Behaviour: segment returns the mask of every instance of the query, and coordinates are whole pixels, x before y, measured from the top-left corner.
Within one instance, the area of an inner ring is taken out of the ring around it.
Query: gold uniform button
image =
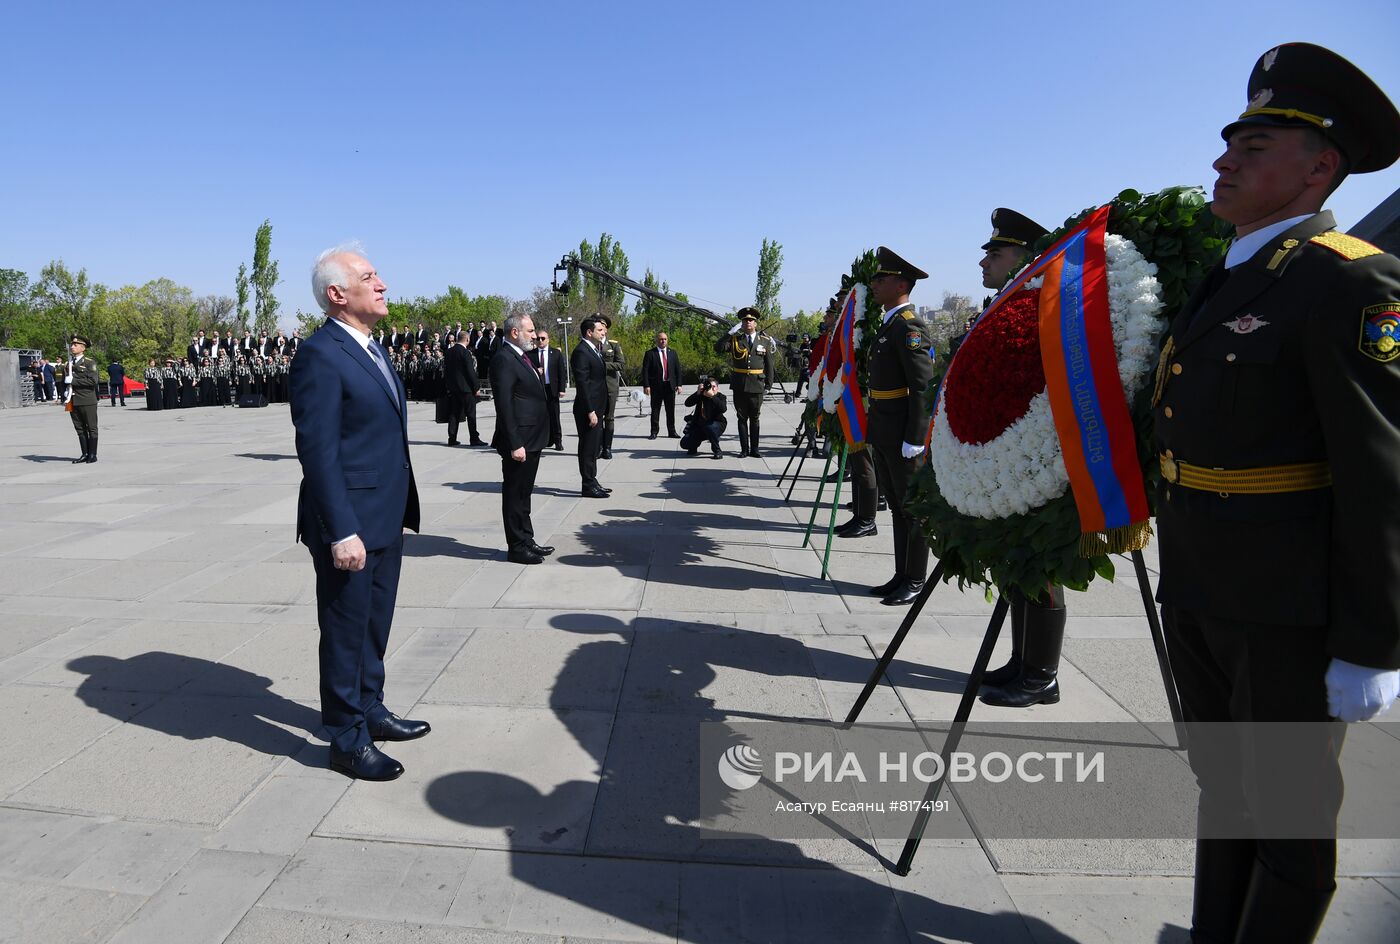
[[[1174,375],[1179,375],[1182,373],[1183,369],[1182,365],[1179,363],[1173,363],[1171,366],[1171,373]]]
[[[1233,353],[1228,353],[1225,358],[1227,362],[1234,362],[1236,359],[1236,355]]]
[[[1173,414],[1173,411],[1171,407],[1166,407],[1164,410],[1164,414],[1166,418],[1172,418]]]

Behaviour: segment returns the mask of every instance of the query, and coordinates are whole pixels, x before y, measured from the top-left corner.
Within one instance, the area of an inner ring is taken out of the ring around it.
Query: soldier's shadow
[[[552,618],[552,628],[600,638],[580,645],[569,656],[550,689],[550,708],[596,763],[596,779],[573,779],[545,789],[505,773],[467,770],[443,775],[428,784],[424,797],[435,812],[458,823],[502,833],[509,843],[511,877],[559,898],[650,931],[685,940],[904,940],[929,935],[976,942],[1038,941],[1044,944],[1073,944],[1073,940],[1045,922],[1008,908],[987,914],[888,883],[881,874],[840,867],[810,855],[799,843],[737,830],[718,835],[703,828],[699,794],[698,730],[703,721],[789,720],[773,714],[727,709],[710,696],[718,664],[779,678],[792,673],[803,647],[778,637],[751,640],[759,646],[738,646],[735,632],[706,624],[700,631],[631,630],[623,621],[582,612]],[[599,738],[594,710],[598,680],[615,672],[625,662],[627,678],[607,738]],[[844,839],[875,863],[892,866],[867,838],[830,823],[830,839]],[[917,868],[938,882],[938,849],[929,848]],[[631,651],[639,634],[650,638],[644,655]],[[667,902],[667,895],[678,885],[679,902]],[[696,648],[685,641],[714,643]]]
[[[104,655],[85,655],[68,661],[67,669],[86,675],[74,694],[87,705],[116,719],[186,740],[216,739],[240,744],[256,752],[274,756],[297,756],[306,745],[306,734],[316,734],[321,728],[320,712],[270,691],[272,679],[229,665],[163,651],[151,651],[123,659]],[[150,707],[133,714],[115,693],[154,693],[164,695]]]

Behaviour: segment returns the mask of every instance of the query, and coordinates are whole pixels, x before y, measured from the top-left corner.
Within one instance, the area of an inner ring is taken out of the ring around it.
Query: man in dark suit
[[[675,398],[680,389],[680,366],[678,354],[668,347],[668,335],[663,331],[656,334],[656,347],[645,353],[642,364],[642,381],[645,393],[651,397],[651,428],[649,438],[654,440],[658,437],[661,406],[665,408],[669,438],[679,438],[675,427]]]
[[[607,405],[606,367],[600,347],[603,335],[601,324],[597,318],[586,318],[581,325],[582,338],[571,356],[570,371],[575,388],[573,411],[578,439],[578,463],[582,482],[581,493],[583,497],[605,498],[611,493],[599,484],[596,475],[597,460],[602,442],[603,426]]]
[[[547,389],[550,432],[550,443],[556,451],[562,451],[562,431],[560,417],[560,402],[564,396],[566,381],[563,356],[561,352],[550,347],[548,331],[538,330],[535,337],[536,346],[530,353],[531,360],[539,371]]]
[[[237,349],[245,358],[250,357],[257,352],[257,344],[250,331],[245,330],[243,338],[237,342]]]
[[[532,319],[527,315],[512,315],[506,319],[501,350],[491,363],[491,382],[496,408],[496,427],[491,445],[502,456],[502,511],[509,561],[524,564],[540,564],[554,549],[535,542],[531,516],[531,497],[541,452],[548,439],[546,388],[524,350],[530,346],[534,330]]]
[[[427,345],[431,337],[431,332],[425,327],[424,323],[419,322],[417,328],[414,340],[417,345]]]
[[[121,406],[125,407],[125,373],[124,366],[115,358],[108,366],[108,388],[109,404],[115,408],[118,398],[120,398]]]
[[[200,330],[187,347],[187,358],[193,363],[198,363],[202,360],[207,344],[204,330]]]
[[[476,398],[480,384],[475,368],[475,360],[470,351],[459,340],[449,345],[444,360],[444,380],[448,405],[448,446],[458,445],[457,433],[461,420],[464,416],[468,424],[471,446],[483,446],[487,444],[479,437],[477,425]]]
[[[328,322],[303,343],[290,371],[291,412],[303,475],[298,506],[298,538],[309,547],[316,573],[322,715],[330,745],[330,767],[351,777],[369,780],[395,780],[404,767],[374,746],[373,740],[409,740],[429,733],[428,723],[397,718],[383,703],[384,657],[393,617],[406,529],[419,530],[419,501],[409,455],[405,392],[370,336],[375,323],[387,314],[386,286],[357,248],[339,247],[322,253],[313,269],[313,290]]]

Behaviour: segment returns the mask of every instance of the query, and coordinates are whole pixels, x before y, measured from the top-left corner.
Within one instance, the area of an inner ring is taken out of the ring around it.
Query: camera
[[[785,340],[788,345],[796,345],[799,341],[799,335],[796,333],[787,333]]]

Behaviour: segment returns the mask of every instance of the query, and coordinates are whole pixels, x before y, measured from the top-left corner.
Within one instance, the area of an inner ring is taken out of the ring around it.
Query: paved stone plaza
[[[580,500],[574,453],[545,452],[535,495],[536,537],[558,549],[541,567],[506,563],[500,524],[499,459],[486,449],[449,448],[428,404],[413,404],[409,428],[425,533],[409,536],[387,671],[390,709],[433,723],[429,738],[387,748],[408,770],[393,784],[354,783],[328,770],[319,728],[313,571],[307,551],[293,542],[298,469],[287,407],[154,412],[101,406],[100,463],[71,466],[78,445],[67,416],[49,405],[0,413],[0,705],[8,719],[0,778],[0,942],[162,944],[278,942],[794,941],[1181,942],[1190,916],[1189,841],[979,840],[974,833],[926,841],[907,879],[886,869],[901,844],[844,837],[718,841],[697,835],[694,742],[697,720],[760,718],[842,719],[901,616],[864,592],[890,575],[888,515],[875,538],[836,542],[831,581],[821,581],[819,554],[799,546],[816,485],[812,461],[790,507],[775,488],[799,408],[770,399],[765,409],[765,460],[686,458],[623,401],[613,460],[599,464],[610,500]],[[1021,713],[977,707],[977,718],[1160,721],[1168,717],[1137,586],[1126,563],[1117,581],[1071,597],[1061,703]],[[948,720],[992,608],[979,593],[940,588],[864,715],[868,721]],[[1321,939],[1339,942],[1393,941],[1400,925],[1400,842],[1343,841],[1340,886]],[[489,439],[494,412],[484,403],[481,429]],[[565,405],[566,451],[575,442]]]

